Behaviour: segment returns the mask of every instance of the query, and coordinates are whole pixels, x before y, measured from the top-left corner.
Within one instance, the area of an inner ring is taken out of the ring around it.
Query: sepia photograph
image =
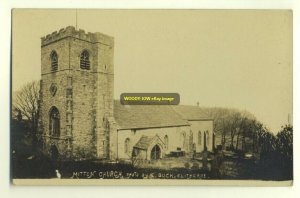
[[[12,183],[18,185],[54,185],[58,184],[73,185],[115,185],[230,185],[290,186],[293,180],[293,16],[292,10],[219,10],[117,9],[20,9],[12,9],[11,59],[10,175]]]

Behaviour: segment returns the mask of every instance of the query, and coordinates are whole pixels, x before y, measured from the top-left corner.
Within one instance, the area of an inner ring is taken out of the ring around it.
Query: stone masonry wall
[[[62,40],[61,42],[53,43],[52,45],[48,45],[42,46],[41,53],[41,69],[42,75],[40,95],[41,96],[40,107],[40,128],[45,139],[44,150],[48,154],[51,146],[54,145],[56,146],[61,156],[65,156],[67,150],[68,142],[66,142],[67,137],[66,126],[66,96],[67,78],[65,77],[69,74],[68,67],[68,40]],[[60,116],[60,138],[50,138],[49,133],[49,115],[51,107],[55,107],[58,109]],[[51,62],[50,55],[53,50],[57,51],[58,57],[58,71],[55,72],[51,71]],[[57,89],[54,95],[50,92],[50,86],[55,86]]]
[[[114,131],[113,106],[113,83],[114,79],[113,74],[113,38],[100,33],[86,33],[82,30],[77,31],[74,27],[67,27],[66,29],[62,29],[58,32],[54,32],[41,39],[42,48],[41,53],[42,70],[40,111],[41,115],[40,120],[40,128],[45,138],[45,150],[47,153],[52,145],[56,145],[61,156],[67,156],[67,151],[71,151],[73,159],[102,158],[108,158],[114,154],[109,149],[117,144],[112,142],[117,138],[110,138],[110,131],[106,130],[103,125],[104,118],[112,123],[111,127]],[[53,105],[60,111],[60,128],[61,136],[58,138],[49,137],[49,111]],[[80,68],[80,55],[84,49],[90,53],[90,70],[84,70]],[[51,63],[50,54],[54,49],[58,55],[58,70],[53,72],[51,69]],[[57,88],[56,94],[53,97],[49,89],[54,84]]]
[[[95,86],[96,80],[95,69],[97,65],[97,60],[96,58],[97,50],[92,43],[72,38],[70,42],[70,66],[72,69],[72,81],[73,103],[73,118],[72,122],[73,150],[73,154],[75,158],[96,158],[96,150],[95,143],[96,145],[95,126],[95,111],[94,107],[95,97]],[[80,68],[80,55],[84,49],[90,53],[91,70],[84,70]]]
[[[114,152],[109,152],[114,150],[113,147],[117,144],[113,142],[116,140],[112,135],[116,135],[112,131],[114,128],[112,124],[113,122],[113,95],[114,85],[113,62],[113,50],[114,46],[112,44],[108,45],[105,43],[113,43],[113,41],[108,41],[103,43],[97,43],[98,51],[98,58],[97,77],[96,90],[97,94],[95,102],[96,102],[95,106],[96,112],[96,122],[97,144],[97,153],[99,158],[113,158]],[[103,124],[103,122],[106,118],[111,122],[110,131],[105,131]],[[108,37],[107,40],[111,40],[113,39]]]
[[[49,152],[51,146],[54,145],[58,148],[60,155],[65,155],[66,147],[67,145],[65,141],[67,137],[66,126],[66,107],[65,88],[67,84],[67,79],[65,78],[66,74],[66,70],[55,74],[48,75],[44,76],[41,82],[41,102],[42,104],[40,110],[40,117],[42,125],[41,127],[43,134],[46,138],[45,152]],[[60,120],[60,138],[55,138],[49,139],[49,115],[51,107],[55,107],[59,110]],[[56,94],[53,97],[49,90],[52,84],[56,84],[57,88]]]

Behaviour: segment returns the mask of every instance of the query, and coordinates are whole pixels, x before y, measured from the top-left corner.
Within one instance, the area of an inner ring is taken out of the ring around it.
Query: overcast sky
[[[250,111],[261,121],[275,133],[279,130],[281,125],[286,124],[288,119],[288,114],[292,114],[292,22],[291,13],[287,11],[244,11],[164,10],[78,10],[78,27],[88,32],[101,32],[113,36],[115,40],[115,84],[114,97],[118,98],[122,92],[178,92],[181,96],[181,104],[197,105],[198,100],[201,106],[218,107],[232,107]],[[67,26],[76,24],[75,10],[13,10],[13,90],[17,90],[27,82],[40,79],[40,37]]]

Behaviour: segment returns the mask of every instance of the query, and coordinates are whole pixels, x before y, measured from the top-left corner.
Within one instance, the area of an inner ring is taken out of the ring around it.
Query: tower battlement
[[[41,75],[40,125],[41,132],[45,138],[44,151],[49,154],[53,149],[62,157],[71,157],[75,159],[90,158],[98,157],[99,159],[110,158],[109,148],[111,147],[110,134],[106,121],[113,118],[113,92],[114,78],[113,71],[114,38],[105,34],[86,32],[80,29],[76,31],[75,27],[69,26],[54,32],[41,38]]]
[[[65,28],[61,28],[59,31],[55,31],[50,34],[45,35],[47,36],[41,37],[41,45],[42,47],[51,43],[55,42],[64,38],[71,37],[89,42],[94,43],[101,43],[106,45],[113,46],[114,40],[114,38],[112,37],[99,32],[91,33],[92,32],[87,32],[87,33],[83,30],[82,29],[76,30],[75,27],[71,26],[69,26]]]

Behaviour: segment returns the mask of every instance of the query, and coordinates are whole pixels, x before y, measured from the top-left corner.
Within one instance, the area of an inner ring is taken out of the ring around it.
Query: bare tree
[[[235,149],[238,150],[239,148],[239,144],[241,138],[242,140],[242,148],[244,147],[244,143],[245,139],[246,131],[249,130],[249,125],[247,124],[247,120],[249,120],[245,117],[243,115],[240,119],[240,123],[238,127],[237,128],[237,132],[236,145]]]
[[[256,119],[254,115],[245,110],[242,111],[238,109],[228,108],[212,107],[214,108],[201,108],[210,118],[211,116],[214,120],[213,125],[214,131],[219,137],[221,141],[222,148],[225,149],[225,146],[229,144],[232,150],[234,148],[238,149],[241,144],[243,149],[246,144],[246,138],[252,139],[253,133],[252,134],[253,129],[252,122]],[[233,144],[236,139],[235,146]],[[239,143],[242,142],[242,144]]]
[[[239,148],[240,142],[241,140],[241,149],[244,151],[246,147],[246,137],[252,140],[253,136],[253,130],[255,122],[255,118],[253,115],[246,111],[241,111],[239,122],[237,129],[236,147],[235,148],[237,151]],[[253,141],[252,142],[253,144]]]
[[[208,116],[213,118],[214,120],[213,125],[213,129],[217,134],[221,134],[221,144],[223,149],[225,148],[227,132],[228,131],[228,127],[227,116],[229,112],[229,109],[225,108],[220,108],[214,107],[216,108],[203,108],[203,110]]]
[[[230,116],[229,114],[228,120],[229,124],[230,128],[229,126],[230,136],[230,148],[233,149],[234,147],[233,145],[235,136],[238,131],[240,130],[239,125],[240,127],[241,118],[241,114],[238,112],[232,112]]]
[[[13,109],[21,113],[22,117],[26,119],[31,123],[31,127],[33,134],[36,133],[37,129],[38,117],[38,108],[39,90],[40,86],[38,81],[34,81],[29,83],[28,83],[21,88],[20,90],[13,93],[12,102],[12,109]]]

